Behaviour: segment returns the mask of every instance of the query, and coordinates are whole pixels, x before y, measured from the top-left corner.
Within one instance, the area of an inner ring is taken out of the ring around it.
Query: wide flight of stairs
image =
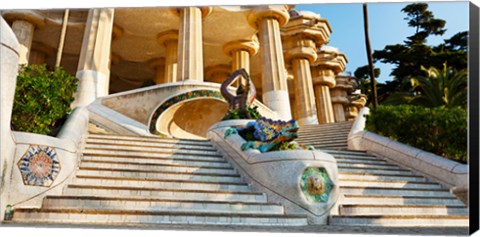
[[[252,192],[249,184],[245,183],[235,169],[215,149],[209,141],[166,139],[107,134],[90,134],[87,139],[80,166],[73,179],[64,190],[62,195],[45,197],[41,208],[15,208],[13,222],[22,223],[106,225],[127,226],[154,226],[165,224],[185,226],[255,226],[259,227],[286,226],[303,228],[308,224],[305,216],[286,215],[282,205],[268,202],[267,196],[263,193]],[[468,227],[468,209],[444,187],[408,170],[362,151],[347,150],[347,137],[353,122],[343,122],[327,125],[303,126],[299,131],[299,142],[332,154],[338,163],[340,192],[343,197],[339,200],[338,214],[330,215],[328,226],[341,228],[396,227]]]
[[[305,216],[285,215],[283,206],[275,203],[270,203],[264,193],[252,192],[249,184],[245,183],[237,172],[215,149],[209,141],[166,139],[105,134],[90,134],[87,139],[81,162],[73,180],[64,190],[62,195],[45,197],[41,208],[16,208],[12,222],[28,223],[109,225],[139,226],[165,224],[188,225],[293,226],[303,226],[308,224]]]
[[[355,226],[396,227],[400,226],[417,227],[468,227],[468,210],[462,202],[457,199],[444,187],[423,177],[380,158],[369,154],[363,151],[353,151],[347,149],[347,138],[353,122],[341,122],[332,124],[304,126],[300,128],[298,141],[306,145],[312,145],[316,148],[331,154],[336,158],[339,172],[340,193],[345,197],[340,200],[338,214],[330,216],[329,224],[333,226]]]

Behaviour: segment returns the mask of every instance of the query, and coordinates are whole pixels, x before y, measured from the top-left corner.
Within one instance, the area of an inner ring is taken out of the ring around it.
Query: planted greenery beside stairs
[[[379,134],[410,145],[429,152],[463,163],[467,163],[467,111],[459,107],[451,108],[439,107],[431,108],[409,105],[387,106],[383,105],[371,111],[367,119],[366,129]]]
[[[53,70],[48,70],[46,65],[22,65],[19,70],[12,115],[12,130],[21,131],[49,135],[55,135],[61,125],[61,121],[64,121],[67,115],[71,111],[70,104],[73,102],[78,80],[77,78],[69,74],[59,66]]]

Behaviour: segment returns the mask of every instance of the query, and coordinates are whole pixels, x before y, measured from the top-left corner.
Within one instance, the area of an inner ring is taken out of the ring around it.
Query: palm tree
[[[367,4],[365,3],[364,2],[363,7],[364,26],[365,40],[369,69],[370,79],[371,77],[371,82],[372,100],[373,108],[376,108],[378,104],[377,93],[375,75],[372,56],[370,41],[369,37],[368,24],[368,13]]]
[[[409,92],[396,93],[387,99],[384,103],[393,104],[404,104],[404,103],[423,106],[426,107],[440,107],[442,106],[447,108],[458,107],[466,108],[468,95],[467,84],[467,73],[465,69],[458,71],[455,70],[443,63],[443,69],[440,70],[433,67],[427,69],[422,66],[421,68],[426,76],[418,76],[409,80],[412,86],[412,90]]]

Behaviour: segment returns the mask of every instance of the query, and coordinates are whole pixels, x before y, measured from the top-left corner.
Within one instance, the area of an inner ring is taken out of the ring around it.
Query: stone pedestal
[[[177,81],[178,50],[178,30],[170,30],[165,32],[158,34],[157,39],[159,44],[164,46],[166,55],[165,59],[163,73],[164,71],[164,76],[162,76],[164,79],[164,83],[171,83]]]
[[[278,114],[279,118],[285,120],[291,119],[290,104],[285,71],[285,66],[280,31],[280,27],[286,24],[289,18],[287,6],[260,6],[254,8],[248,16],[248,20],[251,26],[259,30],[260,51],[262,63],[262,77],[263,103]]]
[[[91,9],[89,12],[84,34],[77,73],[76,75],[79,81],[76,98],[72,106],[85,106],[91,103],[98,97],[104,96],[108,94],[110,55],[110,50],[111,46],[114,11],[113,9]]]
[[[313,14],[309,15],[299,15],[291,18],[287,25],[282,28],[282,35],[284,40],[285,56],[286,62],[291,63],[293,70],[295,98],[295,108],[297,119],[300,125],[311,124],[318,124],[317,114],[310,64],[315,62],[317,58],[316,47],[328,41],[328,37],[331,31],[326,20],[321,21],[318,15]]]
[[[335,121],[335,115],[330,93],[330,88],[332,88],[336,85],[335,76],[337,74],[344,70],[346,63],[346,57],[342,54],[340,54],[336,48],[324,46],[317,50],[317,59],[311,68],[317,108],[317,113],[319,124],[334,123]]]
[[[3,16],[7,21],[12,22],[12,29],[17,38],[20,47],[19,50],[19,64],[28,64],[29,56],[32,44],[33,36],[35,28],[43,28],[45,25],[43,16],[40,15],[34,11],[28,10],[14,10],[10,11],[4,11]]]
[[[210,8],[186,7],[179,10],[180,22],[180,26],[178,38],[178,58],[177,81],[190,80],[203,81],[203,62],[202,27],[202,16],[205,17],[211,12]]]

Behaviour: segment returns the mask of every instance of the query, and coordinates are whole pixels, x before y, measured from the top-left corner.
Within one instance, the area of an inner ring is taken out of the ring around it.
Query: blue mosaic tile
[[[60,162],[56,153],[55,149],[47,146],[31,145],[25,153],[18,162],[17,164],[21,174],[23,181],[25,185],[38,186],[49,187],[54,181],[58,175],[61,169]]]

